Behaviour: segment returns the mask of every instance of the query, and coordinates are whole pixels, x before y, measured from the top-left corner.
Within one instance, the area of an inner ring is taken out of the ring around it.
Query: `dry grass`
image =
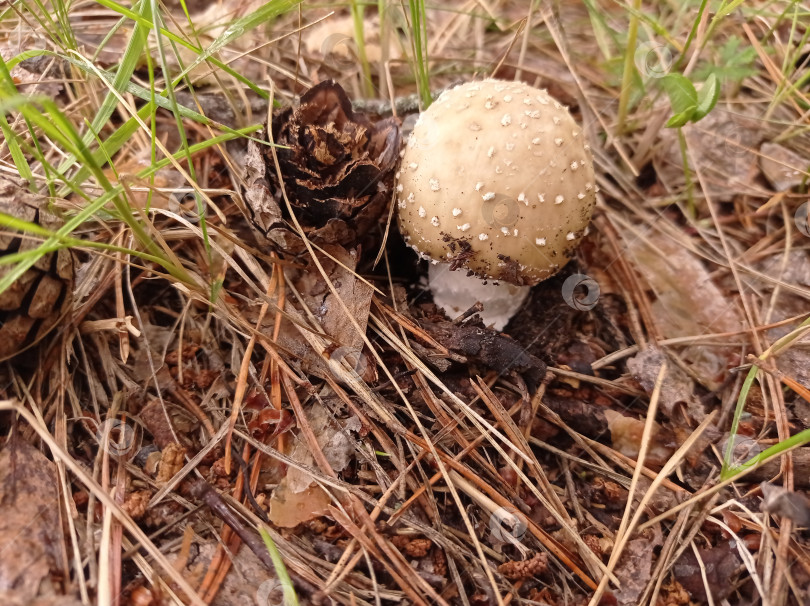
[[[38,445],[55,464],[66,531],[62,587],[83,603],[170,604],[280,603],[274,576],[248,548],[264,549],[254,528],[267,527],[302,603],[378,604],[404,600],[416,604],[689,604],[806,604],[810,598],[810,555],[806,532],[778,504],[760,512],[761,480],[801,493],[810,487],[806,439],[785,440],[810,428],[805,320],[810,284],[807,221],[807,27],[801,4],[746,2],[721,19],[693,3],[651,3],[635,26],[628,7],[610,3],[470,2],[427,8],[427,39],[432,91],[475,77],[517,78],[547,89],[572,109],[592,145],[601,193],[591,232],[566,274],[537,286],[526,308],[507,328],[522,349],[549,364],[545,379],[531,394],[520,376],[464,357],[424,327],[432,311],[395,231],[357,263],[343,251],[308,241],[296,252],[281,250],[251,228],[245,198],[244,139],[182,151],[226,131],[266,121],[268,104],[218,66],[194,66],[196,99],[180,85],[176,100],[213,121],[176,120],[166,109],[146,117],[104,169],[153,245],[152,258],[128,252],[147,250],[132,226],[107,203],[74,233],[89,244],[75,248],[82,264],[73,317],[46,343],[3,366],[2,427]],[[355,28],[347,8],[302,6],[258,30],[235,37],[218,58],[285,105],[318,81],[333,76],[369,113],[389,102],[405,120],[417,94],[403,9],[390,5],[381,22],[375,6],[365,7],[367,74],[353,56],[341,54]],[[677,132],[663,126],[673,112],[657,78],[673,70],[701,83],[712,69],[722,78],[720,101],[708,117]],[[71,66],[43,77],[68,119],[80,129],[98,113],[108,89],[104,81]],[[23,6],[0,22],[2,48],[59,48]],[[72,8],[71,30],[88,60],[116,20],[100,4]],[[722,471],[728,439],[747,442],[754,454],[784,443],[780,463]],[[577,309],[563,300],[563,278],[580,272],[596,282],[600,297],[595,307]],[[204,48],[237,16],[226,3],[191,15]],[[70,216],[110,189],[72,170],[87,199],[63,191],[57,205]],[[98,137],[105,141],[143,102],[123,93]],[[126,39],[119,31],[97,55],[96,64],[108,68]],[[42,137],[43,155],[55,166],[65,159],[56,142]],[[16,174],[8,145],[0,145],[0,174]],[[190,193],[207,212],[201,222],[193,202],[179,205],[177,192]],[[152,176],[134,175],[172,154],[177,157]],[[32,164],[36,184],[55,181],[42,164]],[[25,138],[26,122],[10,110],[9,126]],[[170,31],[191,31],[176,6]],[[178,59],[167,46],[163,67],[176,73]],[[362,358],[333,355],[348,342]],[[752,356],[763,370],[746,384]],[[149,88],[143,62],[132,79]],[[624,45],[633,26],[638,38],[630,51]],[[294,212],[289,231],[305,233]],[[201,492],[203,479],[220,493]],[[26,16],[33,29],[14,29]],[[91,241],[117,246],[100,251]]]

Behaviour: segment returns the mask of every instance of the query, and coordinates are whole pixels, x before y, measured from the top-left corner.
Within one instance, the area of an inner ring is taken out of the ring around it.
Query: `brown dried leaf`
[[[803,494],[797,492],[789,491],[783,487],[764,482],[760,486],[763,496],[761,510],[771,515],[789,518],[797,525],[803,527],[810,527],[810,500]]]
[[[26,96],[43,95],[56,99],[64,90],[64,83],[67,77],[64,70],[66,62],[49,54],[32,57],[21,61],[10,70],[10,75],[19,91]],[[40,47],[42,40],[41,35],[30,26],[27,20],[19,19],[13,31],[10,29],[5,32],[0,43],[0,57],[7,62],[24,52]]]
[[[664,338],[670,338],[738,331],[743,327],[741,315],[737,308],[713,282],[709,273],[695,254],[686,247],[666,238],[644,239],[630,235],[623,239],[634,263],[656,296],[652,306],[659,331]],[[683,348],[681,358],[689,363],[706,386],[716,389],[725,375],[727,368],[735,363],[736,349],[732,347],[709,346],[703,344]]]
[[[638,458],[645,421],[623,415],[611,409],[604,409],[604,415],[608,422],[613,448],[624,455],[634,459]],[[645,466],[662,467],[674,452],[674,445],[670,443],[671,439],[663,429],[655,422],[645,460]]]
[[[304,297],[310,309],[320,321],[324,332],[342,345],[358,352],[363,343],[363,338],[348,319],[344,306],[364,331],[367,324],[373,292],[372,286],[359,279],[354,271],[358,262],[357,254],[353,251],[346,251],[342,246],[324,246],[324,250],[336,261],[319,254],[320,260],[336,290],[337,297],[331,292],[321,274],[313,271],[303,274],[296,285]]]
[[[314,458],[304,440],[297,440],[290,457],[299,463],[300,467],[290,467],[286,477],[281,481],[269,500],[270,509],[268,514],[273,523],[282,527],[290,528],[327,513],[330,497],[320,486],[314,483],[311,475],[305,470],[315,466]],[[354,455],[354,446],[348,435],[348,430],[359,430],[359,422],[353,417],[345,421],[337,421],[329,410],[316,401],[308,409],[307,420],[327,461],[334,471],[340,472],[350,463]]]
[[[676,406],[680,403],[685,404],[691,417],[698,421],[702,420],[705,414],[694,393],[694,383],[690,377],[676,365],[670,363],[663,381],[660,393],[659,406],[669,418],[673,418]],[[648,394],[652,393],[660,370],[666,358],[665,353],[652,345],[627,361],[627,366],[635,378]]]
[[[760,167],[765,177],[777,192],[785,191],[802,184],[806,178],[805,173],[807,162],[802,156],[780,144],[765,142],[760,149]]]
[[[608,422],[604,414],[605,407],[595,405],[591,402],[580,398],[562,397],[555,393],[549,393],[542,401],[567,424],[580,433],[589,437],[595,438],[603,435],[608,428]]]
[[[277,201],[270,192],[263,149],[257,142],[251,139],[248,143],[242,166],[244,166],[243,185],[243,196],[250,212],[254,226],[262,233],[269,234],[275,228],[279,228],[278,231],[285,232],[282,212]],[[285,247],[283,242],[277,242],[280,246]],[[259,137],[264,136],[261,132]]]
[[[276,526],[284,528],[291,528],[320,516],[327,514],[331,498],[319,485],[313,484],[299,492],[294,492],[289,488],[289,483],[285,477],[279,484],[269,502],[270,508],[267,516]]]
[[[610,430],[610,438],[614,448],[624,455],[633,459],[637,459],[639,450],[641,446],[641,438],[644,432],[644,421],[631,417],[627,417],[615,410],[605,409],[604,414]],[[664,465],[675,450],[675,444],[671,443],[672,438],[655,422],[650,439],[650,444],[647,449],[647,455],[644,461],[645,466],[654,467],[660,467]]]
[[[211,603],[212,606],[244,606],[249,605],[266,606],[283,603],[282,597],[272,592],[273,588],[280,587],[280,583],[255,554],[252,550],[243,546],[234,553],[229,553],[229,558],[232,568],[223,580],[222,586]],[[199,552],[194,558],[184,558],[181,553],[168,555],[175,567],[182,568],[184,576],[194,583],[200,583],[217,552],[217,538],[206,541],[202,536],[195,536],[195,545],[199,544]],[[168,603],[166,599],[148,603],[151,606],[156,606]],[[127,606],[138,606],[133,602],[127,602]]]
[[[720,104],[700,122],[683,129],[690,154],[689,160],[690,168],[694,170],[693,162],[698,166],[704,179],[701,184],[715,201],[729,201],[736,193],[768,197],[768,193],[755,182],[759,172],[756,151],[765,136],[764,121],[751,115],[755,110],[746,109],[745,104],[738,104],[731,108]],[[676,132],[671,129],[663,129],[659,143],[655,148],[653,161],[659,178],[670,191],[682,191],[686,186],[680,150]]]
[[[782,252],[767,257],[755,265],[756,269],[765,275],[784,284],[807,288],[810,284],[810,255],[805,249],[792,250],[786,255]],[[804,336],[796,341],[788,348],[777,354],[776,359],[779,370],[810,389],[810,336]],[[773,301],[767,321],[776,322],[806,314],[807,310],[807,300],[802,296],[783,289]],[[796,328],[798,322],[777,327],[767,331],[767,336],[770,342],[774,342],[783,337]],[[758,286],[765,292],[772,292],[775,283],[757,280]]]
[[[333,359],[345,359],[361,377],[368,381],[376,381],[376,367],[374,358],[363,353],[363,336],[367,325],[373,293],[373,288],[359,278],[354,272],[358,258],[354,251],[347,251],[339,245],[328,245],[324,247],[332,258],[316,253],[338,295],[332,293],[322,275],[316,271],[303,273],[294,283],[313,315],[320,321],[323,332],[333,339],[334,343],[326,353]],[[322,357],[307,345],[296,328],[285,324],[279,336],[279,343],[300,358],[305,371],[320,376],[332,375]],[[344,304],[349,314],[358,324],[362,333],[357,330],[347,316]]]
[[[180,202],[185,198],[185,194],[172,191],[158,191],[162,190],[176,190],[188,186],[185,182],[181,173],[173,169],[165,168],[159,170],[147,179],[138,179],[133,176],[151,166],[149,157],[137,157],[123,163],[114,170],[108,168],[103,171],[110,181],[114,183],[120,181],[127,185],[128,200],[133,207],[141,209],[148,208],[159,208],[182,214],[187,210],[180,206]],[[196,216],[196,207],[191,212]]]
[[[51,575],[61,575],[63,571],[62,549],[63,537],[59,513],[60,507],[57,476],[54,464],[28,443],[15,439],[0,452],[0,502],[3,506],[3,514],[0,519],[0,589],[14,589],[14,598],[29,604],[49,586]]]
[[[739,567],[742,563],[734,547],[734,542],[728,541],[722,541],[715,546],[707,549],[700,548],[697,550],[704,568],[709,588],[715,603],[727,598],[733,590]],[[675,578],[689,593],[693,601],[700,602],[707,602],[706,586],[703,579],[700,565],[692,549],[687,549],[680,558],[673,566],[672,571]]]
[[[341,426],[329,410],[316,401],[308,410],[307,420],[314,433],[326,459],[334,471],[341,472],[351,461],[354,454],[354,447],[348,435],[348,430]],[[287,475],[288,490],[292,493],[297,493],[303,491],[313,483],[311,475],[304,470],[291,467]],[[304,440],[298,440],[290,456],[305,468],[314,466],[314,460]]]
[[[660,540],[651,540],[647,538],[638,538],[628,542],[614,572],[621,583],[620,588],[614,591],[614,596],[620,606],[627,606],[639,604],[639,599],[651,577],[652,566],[655,560],[654,548],[661,544]]]

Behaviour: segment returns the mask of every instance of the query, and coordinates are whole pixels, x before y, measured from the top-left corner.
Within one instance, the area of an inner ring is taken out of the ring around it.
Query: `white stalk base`
[[[530,286],[517,286],[503,282],[494,282],[490,280],[485,284],[482,280],[474,276],[467,276],[465,268],[451,272],[447,263],[429,264],[429,285],[435,304],[443,308],[448,317],[454,318],[466,311],[477,302],[482,302],[483,310],[480,314],[484,324],[501,331],[525,301],[531,288]]]

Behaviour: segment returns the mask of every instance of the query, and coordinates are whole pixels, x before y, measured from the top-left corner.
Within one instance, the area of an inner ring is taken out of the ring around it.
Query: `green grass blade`
[[[371,71],[366,52],[364,22],[364,13],[365,5],[360,3],[356,0],[350,0],[350,8],[353,21],[355,42],[357,50],[358,58],[361,68],[364,95],[368,98],[375,96],[371,74]]]
[[[196,287],[196,282],[184,268],[172,264],[161,249],[131,212],[125,200],[121,198],[124,186],[111,184],[70,122],[49,98],[15,98],[0,100],[0,112],[17,109],[46,136],[69,153],[73,154],[85,165],[105,192],[68,220],[29,257],[24,258],[0,280],[0,292],[4,291],[29,269],[43,255],[61,246],[60,242],[79,226],[103,208],[107,203],[112,202],[121,219],[127,223],[139,243],[146,249],[146,253],[164,268],[177,280]],[[207,148],[235,137],[229,133],[190,148],[192,152]],[[171,162],[167,157],[142,171],[137,175],[142,178],[153,174]],[[67,181],[68,190],[84,196],[74,181]],[[46,167],[45,158],[40,159]],[[35,102],[41,106],[43,110],[36,106]]]
[[[174,90],[174,85],[170,78],[166,80],[166,90],[177,130],[180,137],[180,146],[186,160],[187,170],[192,181],[196,182],[195,168],[189,148],[188,140]],[[194,195],[198,218],[209,267],[213,270],[214,266],[205,212],[205,205],[200,195],[195,191]],[[165,46],[162,42],[160,16],[159,11],[155,10],[153,14],[155,28],[158,42],[157,46],[159,62],[164,73],[171,73],[166,58]],[[151,132],[153,151],[156,134],[153,115],[153,124]],[[180,55],[175,46],[172,46],[176,57],[181,60]],[[150,80],[154,80],[150,70]],[[191,82],[187,82],[191,90]],[[146,0],[152,2],[156,0]]]
[[[409,0],[410,14],[410,34],[414,69],[422,112],[432,104],[429,73],[427,43],[427,26],[426,9],[424,0]]]
[[[131,138],[147,117],[151,117],[154,122],[154,109],[156,105],[172,111],[171,101],[165,97],[153,95],[149,89],[131,83],[126,86],[128,91],[145,100],[150,101],[107,138],[99,148],[93,151],[92,155],[96,164],[103,165],[109,157],[113,157]],[[256,125],[240,130],[231,128],[212,121],[198,113],[183,106],[174,105],[181,116],[193,119],[203,124],[217,127],[235,136],[242,136],[246,133],[258,130],[262,126]],[[74,64],[105,79],[110,75],[100,71],[91,64],[75,60]],[[89,176],[90,170],[83,165],[73,177],[73,181],[81,183]],[[67,192],[63,189],[58,193],[65,196]],[[151,130],[154,131],[154,125]]]
[[[270,555],[278,579],[282,586],[285,606],[298,606],[297,596],[295,592],[294,586],[281,557],[280,553],[272,538],[264,528],[259,528],[260,534]]]
[[[810,443],[810,429],[806,429],[764,450],[744,463],[737,465],[731,465],[727,446],[726,458],[721,476],[721,482],[730,479],[750,468],[756,466],[773,457],[783,454],[792,449]],[[729,438],[729,444],[731,448],[731,454],[733,455],[734,440]]]
[[[214,57],[206,56],[204,60],[209,60],[217,67],[240,82],[265,99],[269,99],[269,94],[243,75],[234,70],[224,63]],[[97,3],[135,22],[144,22],[148,25],[152,25],[150,21],[142,19],[139,15],[128,8],[112,0],[96,0]],[[165,29],[161,29],[161,34],[176,43],[181,45],[199,56],[204,53],[199,47],[195,46],[176,34]],[[286,7],[288,4],[290,9],[304,0],[275,0],[271,4],[283,3]],[[283,14],[284,10],[280,9],[278,14]]]
[[[18,137],[11,127],[7,120],[5,111],[0,112],[0,128],[13,161],[21,177],[29,182],[34,177],[26,158],[20,146]],[[0,55],[0,91],[2,91],[2,96],[6,98],[18,97],[22,99],[18,92],[10,73],[10,69]]]
[[[23,233],[29,233],[42,238],[51,238],[58,243],[48,247],[43,246],[5,255],[0,256],[0,266],[13,264],[33,256],[35,261],[45,254],[65,248],[85,248],[96,249],[112,253],[121,253],[147,261],[159,263],[160,259],[146,253],[128,248],[98,241],[83,240],[69,236],[61,236],[56,232],[46,229],[40,225],[23,220],[17,217],[0,212],[0,226]]]
[[[74,216],[67,220],[64,226],[49,236],[49,240],[35,250],[42,251],[41,256],[61,247],[57,242],[67,242],[67,235],[100,211],[112,200],[114,196],[122,194],[124,190],[123,185],[117,184],[93,201]],[[192,154],[204,151],[214,146],[223,144],[230,140],[245,136],[261,126],[255,125],[234,132],[224,134],[191,146],[190,150]],[[136,179],[148,179],[164,168],[170,165],[171,159],[164,158],[136,173]],[[153,256],[148,253],[115,248],[110,250],[125,252],[165,267],[165,259]],[[6,283],[0,281],[0,293],[4,291],[13,280]],[[83,246],[93,246],[98,244],[75,240]],[[39,257],[20,271],[19,276],[39,258]],[[6,257],[0,257],[0,264],[7,262]],[[179,152],[173,157],[177,160],[181,157]],[[11,261],[16,260],[10,254]]]
[[[742,469],[746,468],[753,459],[744,464],[736,466],[732,465],[733,453],[740,422],[750,390],[759,373],[759,366],[753,365],[749,370],[740,391],[732,420],[729,439],[726,448],[721,473],[721,479],[725,480],[735,475]],[[810,317],[802,322],[796,329],[775,343],[765,352],[759,356],[759,360],[764,360],[777,353],[782,349],[803,335],[805,330],[810,324]],[[778,443],[758,455],[754,459],[761,458],[768,452],[780,452],[780,448],[787,444],[794,444],[797,440],[802,444],[810,442],[810,430],[805,430],[784,441]],[[784,446],[785,450],[790,446]]]
[[[227,45],[255,27],[287,12],[302,2],[304,0],[271,0],[252,13],[238,19],[229,25],[227,29],[204,50],[198,50],[194,61],[185,68],[177,78],[178,82],[200,64],[209,59]],[[166,36],[173,40],[172,36]]]
[[[53,232],[35,223],[27,221],[15,216],[0,212],[0,225],[16,231],[31,233],[43,237],[51,237]],[[0,262],[1,264],[5,256],[0,256]]]
[[[148,21],[151,14],[151,6],[148,0],[141,0],[135,4],[134,8],[142,19],[137,20],[130,38],[125,49],[111,85],[113,89],[108,91],[88,130],[83,137],[84,144],[88,145],[93,141],[95,133],[99,132],[108,122],[118,104],[118,97],[115,92],[121,93],[126,89],[126,85],[130,80],[141,57],[147,49],[147,41],[151,26]],[[75,157],[69,156],[58,166],[58,171],[64,174],[76,161]]]
[[[632,87],[633,76],[636,72],[635,59],[636,47],[638,35],[639,18],[637,14],[641,4],[640,0],[635,0],[633,7],[636,11],[631,13],[628,29],[627,40],[626,46],[624,50],[624,61],[621,88],[618,107],[616,133],[618,134],[623,132],[629,111],[629,104]]]

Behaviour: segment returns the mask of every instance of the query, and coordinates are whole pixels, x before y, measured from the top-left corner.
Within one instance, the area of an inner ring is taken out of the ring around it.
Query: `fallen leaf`
[[[228,555],[232,565],[213,601],[211,606],[269,606],[284,603],[275,594],[273,590],[280,587],[280,581],[268,570],[251,549],[242,545],[236,552]],[[199,544],[199,552],[187,562],[179,555],[168,557],[176,567],[183,567],[183,573],[190,581],[200,583],[217,552],[217,542],[215,538],[208,541],[202,536],[195,536],[195,545]],[[167,603],[161,600],[149,604],[149,606]],[[129,602],[126,606],[138,606],[133,602]]]
[[[460,325],[434,317],[420,322],[420,326],[435,340],[452,351],[465,357],[469,361],[475,361],[500,373],[518,372],[524,379],[531,391],[543,381],[546,370],[545,363],[528,352],[518,341],[499,331],[487,328],[475,323],[471,320]]]
[[[355,272],[358,260],[356,251],[347,251],[342,246],[324,246],[331,258],[319,255],[323,266],[328,272],[329,278],[335,288],[336,295],[329,289],[322,275],[315,270],[302,275],[297,285],[310,309],[320,322],[324,332],[348,352],[358,355],[364,343],[362,336],[348,319],[346,314],[354,318],[364,334],[368,320],[373,292],[373,288],[359,278]]]
[[[63,552],[63,536],[59,513],[60,507],[57,475],[54,464],[35,448],[24,441],[14,439],[0,451],[0,501],[4,512],[0,519],[0,590],[13,591],[13,598],[21,600],[26,604],[31,603],[43,592],[47,593],[52,577],[61,577],[64,571]]]
[[[612,447],[619,452],[633,459],[638,458],[645,421],[630,417],[610,409],[605,409],[603,413],[607,420],[611,435]],[[674,452],[674,446],[671,442],[672,438],[658,424],[654,423],[645,460],[645,466],[662,467]]]
[[[786,284],[806,289],[810,284],[810,255],[807,250],[798,249],[790,251],[787,255],[781,253],[771,255],[755,265],[756,269],[773,281],[758,280],[758,288],[762,288],[763,292],[772,292],[775,284]],[[807,388],[810,388],[810,337],[804,336],[789,347],[776,355],[775,359],[779,370]],[[799,316],[804,316],[807,312],[807,302],[804,296],[790,291],[783,287],[778,297],[773,298],[773,305],[765,322],[776,322]],[[766,333],[769,341],[774,342],[788,334],[798,326],[799,320],[792,323],[770,329]]]
[[[245,153],[239,166],[243,168],[242,182],[243,184],[242,193],[253,224],[261,233],[268,234],[275,231],[279,231],[279,236],[274,239],[278,245],[285,249],[287,248],[284,241],[278,241],[278,237],[283,237],[284,234],[294,235],[285,229],[283,215],[278,203],[270,192],[264,155],[262,146],[251,138],[247,144]]]
[[[350,462],[354,455],[354,446],[342,425],[344,421],[335,419],[331,412],[319,403],[315,401],[307,412],[307,420],[327,461],[335,472],[341,472]],[[313,483],[311,474],[304,470],[315,465],[314,460],[311,454],[309,448],[303,440],[298,440],[290,454],[291,458],[298,462],[304,469],[291,467],[287,475],[288,487],[290,491],[294,493],[303,491]]]
[[[614,591],[614,596],[620,606],[629,606],[639,604],[639,599],[651,577],[652,566],[655,560],[653,549],[661,543],[645,538],[638,538],[628,542],[622,555],[615,569],[614,573],[621,583],[620,588]]]
[[[764,482],[760,486],[763,496],[763,501],[761,505],[761,510],[771,515],[784,517],[790,519],[797,525],[803,527],[810,527],[810,500],[803,493],[789,491],[783,487]]]
[[[765,177],[777,192],[785,191],[802,184],[807,178],[806,172],[807,162],[803,157],[780,144],[765,142],[760,149],[760,167]]]
[[[365,354],[363,336],[366,330],[373,293],[372,287],[360,279],[354,271],[358,260],[355,251],[347,251],[339,245],[327,245],[323,247],[329,254],[316,253],[336,292],[332,292],[321,273],[316,270],[301,273],[293,282],[313,316],[320,322],[322,331],[334,341],[327,349],[325,356],[337,361],[345,361],[365,380],[371,382],[376,381],[376,363],[372,356]],[[334,376],[324,358],[302,339],[299,329],[289,323],[283,323],[278,341],[281,346],[295,354],[301,361],[303,371],[320,376]],[[360,330],[350,321],[349,317],[353,318]]]
[[[715,604],[728,597],[734,590],[734,585],[738,574],[738,570],[742,563],[734,547],[735,543],[730,541],[722,541],[713,547],[697,550],[704,569],[707,582]],[[685,551],[672,568],[673,577],[690,593],[692,601],[699,602],[707,602],[706,584],[703,579],[703,573],[694,552],[691,548]]]
[[[714,283],[705,266],[687,246],[664,237],[657,237],[653,240],[629,234],[623,240],[632,260],[657,298],[652,302],[652,309],[656,324],[663,338],[687,337],[712,333],[736,332],[743,328],[741,312]],[[681,358],[691,366],[704,385],[711,389],[717,389],[726,375],[728,367],[736,365],[737,348],[702,344],[693,346],[685,346],[680,350]]]
[[[64,83],[67,77],[65,70],[66,62],[59,58],[52,55],[40,55],[21,61],[10,70],[10,75],[20,93],[29,96],[42,95],[54,99],[59,97],[64,90]],[[0,43],[0,58],[7,62],[24,52],[37,48],[42,44],[42,36],[32,28],[25,19],[18,19],[16,28],[6,30]]]
[[[284,528],[291,528],[308,521],[326,514],[331,500],[330,496],[319,486],[315,484],[308,486],[303,490],[298,492],[293,492],[290,488],[288,479],[284,478],[279,484],[275,490],[269,502],[270,508],[267,516],[276,526]]]
[[[281,481],[269,500],[270,510],[268,514],[273,523],[283,527],[292,527],[325,514],[331,500],[329,495],[314,482],[310,473],[305,470],[315,467],[315,460],[304,440],[297,440],[290,455],[300,466],[290,467],[286,477]],[[331,412],[318,402],[314,402],[308,410],[307,420],[327,461],[335,472],[341,472],[354,458],[354,446],[348,435],[348,429],[343,425],[356,427],[357,423],[351,419],[337,421]]]
[[[669,363],[662,383],[659,400],[659,407],[668,417],[673,418],[677,404],[683,403],[694,420],[701,421],[706,414],[694,394],[694,382],[686,373],[677,366]],[[652,345],[627,361],[627,366],[634,377],[648,394],[652,393],[661,368],[666,358],[664,352]]]

